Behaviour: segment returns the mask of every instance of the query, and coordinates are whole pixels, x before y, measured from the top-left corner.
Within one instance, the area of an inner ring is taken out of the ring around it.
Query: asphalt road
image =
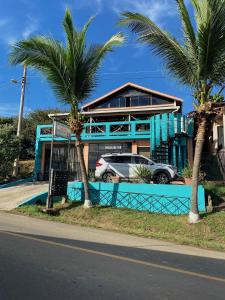
[[[194,299],[225,299],[225,260],[202,257],[122,246],[49,236],[19,232],[7,231],[0,229],[0,300],[37,299],[66,299],[103,300],[120,299],[181,299],[185,300]]]

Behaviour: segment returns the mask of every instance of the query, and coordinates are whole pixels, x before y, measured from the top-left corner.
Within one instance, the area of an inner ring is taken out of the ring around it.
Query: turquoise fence
[[[90,191],[92,202],[99,205],[130,209],[141,211],[145,211],[153,213],[177,215],[186,214],[190,211],[190,203],[192,187],[184,185],[162,185],[158,185],[140,184],[118,183],[120,184],[108,183],[90,183]],[[83,201],[84,197],[83,188],[83,183],[79,182],[74,182],[68,184],[68,197],[70,201]],[[199,185],[198,194],[198,203],[199,211],[205,212],[206,208],[205,201],[205,192],[203,187]]]
[[[162,185],[158,185],[121,183],[117,184],[111,183],[101,183],[98,182],[94,183],[89,183],[91,197],[93,204],[102,206],[120,208],[131,209],[139,211],[143,211],[153,213],[162,214],[179,215],[188,214],[190,207],[191,192],[192,188],[191,186],[179,185]],[[69,201],[76,202],[80,202],[84,201],[83,182],[70,182],[68,185],[68,192],[67,192]],[[47,192],[36,195],[20,204],[19,206],[23,205],[40,204],[45,204],[47,196]],[[200,212],[206,212],[205,193],[203,186],[199,186],[198,193],[198,207]],[[60,201],[59,197],[56,197],[55,201]]]

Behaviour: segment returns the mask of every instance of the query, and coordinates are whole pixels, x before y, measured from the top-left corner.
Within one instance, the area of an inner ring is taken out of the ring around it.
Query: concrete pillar
[[[192,138],[188,138],[187,143],[187,150],[188,162],[191,167],[193,166],[193,155],[194,157],[193,152],[193,142]]]
[[[88,167],[89,153],[89,144],[88,143],[84,143],[84,151],[83,149],[84,153],[84,157],[85,165],[88,172]]]
[[[216,152],[218,148],[218,126],[214,121],[213,128],[213,152]]]
[[[138,153],[138,145],[136,141],[132,142],[132,148],[131,149],[132,153]]]
[[[45,165],[45,148],[46,144],[44,142],[42,147],[41,162],[41,170],[42,176],[44,173],[44,171],[45,167],[44,169]]]

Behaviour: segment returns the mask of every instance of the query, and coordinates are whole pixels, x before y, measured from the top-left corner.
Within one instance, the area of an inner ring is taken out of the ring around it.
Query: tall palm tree
[[[10,55],[10,62],[13,64],[24,64],[34,68],[42,73],[50,84],[56,95],[64,104],[69,104],[71,108],[69,121],[72,131],[76,136],[76,142],[78,157],[80,164],[85,197],[84,207],[90,207],[92,205],[88,189],[88,178],[85,166],[82,146],[81,135],[83,128],[84,117],[79,110],[79,105],[91,95],[97,84],[97,73],[106,54],[113,50],[114,46],[120,46],[123,42],[123,37],[120,33],[113,35],[105,44],[93,44],[87,47],[86,37],[87,31],[93,19],[93,17],[85,24],[80,32],[75,28],[70,11],[67,8],[63,23],[67,41],[66,45],[52,38],[43,36],[38,36],[25,40],[20,41],[13,46]]]
[[[165,62],[169,73],[179,80],[183,84],[188,85],[193,91],[195,98],[195,108],[198,119],[198,129],[196,139],[196,143],[193,170],[193,182],[191,207],[189,215],[189,221],[194,224],[199,220],[198,201],[197,197],[198,191],[198,183],[200,163],[208,118],[213,111],[213,95],[218,87],[224,86],[225,78],[225,0],[190,0],[194,11],[194,18],[193,22],[184,0],[175,0],[177,5],[180,17],[182,22],[183,36],[182,41],[178,41],[175,37],[160,28],[149,18],[139,13],[125,12],[123,13],[119,24],[128,26],[132,32],[138,35],[138,41],[151,46],[155,54],[160,56]]]

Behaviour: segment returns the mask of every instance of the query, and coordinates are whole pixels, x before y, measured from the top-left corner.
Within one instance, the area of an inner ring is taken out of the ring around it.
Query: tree
[[[20,159],[24,159],[25,160],[29,159],[33,159],[35,155],[34,150],[35,149],[36,131],[37,125],[52,124],[52,120],[48,117],[48,114],[53,113],[58,113],[63,112],[58,109],[36,109],[28,114],[24,119],[23,117],[21,140],[21,150]],[[17,122],[14,122],[16,126],[17,128]]]
[[[12,124],[6,124],[0,124],[0,177],[6,178],[12,174],[13,162],[20,152],[20,144],[19,140],[16,136],[16,132],[15,129]]]
[[[83,101],[89,97],[97,85],[97,73],[103,60],[108,52],[112,51],[114,47],[122,44],[123,40],[123,36],[119,33],[114,35],[104,44],[92,44],[88,48],[86,38],[87,31],[93,19],[92,16],[80,32],[75,28],[70,11],[67,9],[65,15],[63,24],[67,41],[65,45],[56,40],[49,37],[39,36],[21,41],[14,45],[10,54],[10,60],[12,64],[25,64],[38,70],[45,76],[52,87],[55,93],[62,102],[70,105],[71,108],[69,121],[71,129],[76,134],[76,142],[78,157],[80,161],[81,171],[85,197],[84,207],[91,207],[91,202],[88,189],[88,179],[84,161],[81,135],[83,128],[84,117],[79,110],[79,106]]]
[[[195,103],[195,107],[198,118],[198,129],[196,139],[193,170],[193,180],[191,206],[189,217],[189,222],[194,223],[198,222],[200,218],[199,216],[197,196],[198,192],[199,170],[206,129],[208,122],[208,118],[213,112],[213,95],[218,87],[222,88],[225,81],[225,0],[191,0],[192,7],[194,11],[194,23],[192,20],[184,0],[176,0],[179,13],[182,22],[183,36],[182,41],[179,41],[166,31],[161,29],[151,20],[147,17],[139,13],[125,12],[123,13],[119,24],[128,26],[132,32],[138,35],[138,41],[151,46],[155,55],[159,55],[164,61],[167,67],[169,74],[171,74],[183,84],[188,85],[192,89],[196,99]]]

